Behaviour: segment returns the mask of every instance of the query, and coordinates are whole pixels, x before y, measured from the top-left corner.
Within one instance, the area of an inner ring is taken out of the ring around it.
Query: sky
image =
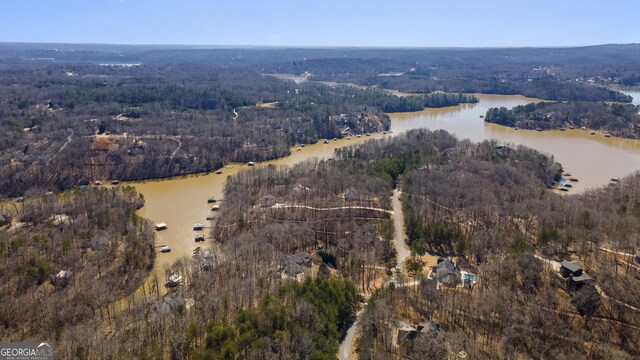
[[[35,0],[0,0],[0,42],[108,43],[117,44],[234,45],[319,46],[442,47],[578,46],[611,43],[640,43],[640,27],[638,23],[640,0],[540,0],[536,1],[502,0],[277,0]]]

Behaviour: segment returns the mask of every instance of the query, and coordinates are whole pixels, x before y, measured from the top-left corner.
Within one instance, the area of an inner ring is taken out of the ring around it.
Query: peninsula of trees
[[[517,127],[523,129],[538,129],[545,130],[549,129],[582,128],[596,130],[614,136],[636,139],[640,137],[640,107],[628,104],[614,104],[599,102],[542,102],[537,104],[533,103],[511,109],[501,108],[492,108],[487,111],[484,121],[510,127]]]

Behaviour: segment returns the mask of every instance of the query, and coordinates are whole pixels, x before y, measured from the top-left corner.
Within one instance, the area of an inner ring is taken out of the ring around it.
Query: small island
[[[540,130],[558,129],[563,130],[567,128],[590,129],[604,133],[605,135],[636,139],[640,137],[640,107],[629,104],[625,104],[598,102],[543,102],[518,106],[510,110],[503,107],[488,109],[484,121],[505,126],[523,129]]]

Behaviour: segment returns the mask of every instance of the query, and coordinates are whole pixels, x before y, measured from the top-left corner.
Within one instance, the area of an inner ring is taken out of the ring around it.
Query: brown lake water
[[[517,95],[512,96],[476,94],[480,103],[437,109],[428,109],[418,112],[390,114],[392,134],[374,134],[369,137],[345,139],[306,146],[299,151],[293,148],[291,156],[263,163],[257,163],[256,167],[269,165],[292,165],[310,158],[329,158],[336,148],[363,142],[369,139],[390,136],[415,128],[444,129],[454,134],[459,138],[468,138],[474,141],[497,139],[500,144],[522,144],[551,155],[563,165],[564,169],[580,180],[569,193],[579,193],[587,189],[606,185],[612,177],[622,177],[640,169],[640,141],[615,138],[605,138],[603,134],[593,135],[584,130],[546,131],[516,130],[484,122],[480,116],[485,114],[488,108],[503,106],[509,108],[540,100]],[[192,230],[195,223],[211,224],[205,217],[215,215],[207,201],[210,196],[221,201],[217,203],[224,207],[223,189],[227,177],[241,171],[252,169],[245,164],[231,164],[229,168],[222,169],[222,174],[209,174],[140,182],[131,184],[145,196],[146,206],[139,211],[140,215],[156,223],[165,222],[169,229],[157,233],[156,245],[166,244],[173,250],[169,253],[158,253],[155,267],[164,277],[164,269],[178,259],[190,257],[197,246],[210,246],[210,239],[203,243],[195,243],[194,238],[197,233],[209,234],[208,228],[200,232]]]

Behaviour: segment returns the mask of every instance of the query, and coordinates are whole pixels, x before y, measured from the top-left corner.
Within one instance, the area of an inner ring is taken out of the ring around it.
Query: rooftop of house
[[[575,282],[587,282],[595,280],[590,276],[584,273],[580,274],[582,275],[572,277],[572,280]]]
[[[55,277],[60,278],[68,278],[72,276],[72,272],[68,270],[62,270],[60,271],[54,275]]]
[[[295,254],[281,257],[281,264],[286,274],[294,276],[303,272],[305,267],[311,267],[312,258],[310,254],[306,252],[301,252]]]
[[[258,201],[260,206],[263,207],[271,207],[277,203],[275,196],[269,194],[264,196]]]
[[[420,336],[430,335],[435,337],[440,329],[439,325],[434,323],[428,322],[422,322],[415,326],[402,322],[400,321],[397,336],[397,343],[399,344],[405,341],[410,340],[410,341],[414,340]]]
[[[346,189],[344,193],[344,198],[347,200],[354,200],[358,199],[359,195],[357,190],[352,187],[350,187]]]
[[[185,302],[181,299],[177,299],[169,297],[166,297],[161,300],[156,301],[152,303],[151,308],[161,314],[167,314],[176,310],[181,305]]]
[[[460,272],[456,267],[451,259],[446,259],[436,265],[435,273],[438,283],[442,283],[450,286],[454,286],[460,282]]]
[[[568,261],[564,260],[566,261],[562,261],[561,266],[562,267],[570,271],[571,272],[576,272],[580,270],[582,270],[582,265],[580,262],[576,261]]]
[[[436,267],[438,272],[442,271],[440,270],[445,270],[449,272],[456,272],[457,268],[454,263],[450,258],[447,258],[437,263]]]
[[[293,262],[299,265],[305,263],[309,262],[312,259],[310,254],[306,252],[301,252],[296,254],[290,255],[286,257],[286,260]]]

